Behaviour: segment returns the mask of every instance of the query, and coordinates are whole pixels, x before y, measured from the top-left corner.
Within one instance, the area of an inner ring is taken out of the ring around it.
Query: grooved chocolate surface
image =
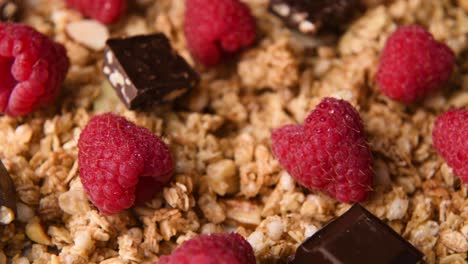
[[[295,256],[290,257],[289,264],[352,264],[356,263],[363,264],[408,264],[421,263],[423,254],[387,225],[369,212],[362,206],[357,204],[352,207],[344,214],[324,227],[300,245],[296,252]]]
[[[119,38],[109,39],[106,44],[103,71],[116,91],[121,100],[131,109],[150,107],[157,103],[170,101],[184,94],[199,84],[199,75],[177,52],[173,50],[166,36],[162,34],[153,34],[126,38]]]
[[[4,206],[9,208],[15,212],[16,212],[16,203],[15,188],[12,180],[7,170],[4,166],[1,160],[0,161],[0,206]]]
[[[337,30],[345,23],[352,19],[357,11],[363,8],[358,0],[270,0],[269,9],[271,12],[279,17],[290,27],[294,28],[303,33],[308,34],[313,34],[323,29]]]

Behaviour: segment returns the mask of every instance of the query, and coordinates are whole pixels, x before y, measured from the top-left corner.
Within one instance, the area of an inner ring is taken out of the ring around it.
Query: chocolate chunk
[[[138,36],[127,38],[119,38],[109,39],[106,43],[104,65],[103,70],[108,79],[122,101],[131,109],[150,107],[158,103],[171,101],[191,90],[198,85],[200,79],[198,74],[177,52],[173,50],[166,36],[162,34],[155,34],[151,35]]]
[[[12,0],[0,0],[0,20],[3,21],[15,21],[17,18],[19,12],[19,8],[18,1]]]
[[[8,172],[4,166],[1,160],[0,161],[0,207],[4,206],[10,209],[14,212],[16,212],[16,201],[15,188],[12,180]]]
[[[288,26],[296,29],[305,34],[313,34],[322,29],[329,29],[336,30],[355,16],[356,12],[362,8],[359,0],[270,0],[269,9],[271,12],[281,18]]]
[[[351,264],[355,263],[364,264],[407,264],[422,263],[423,254],[388,226],[361,206],[357,204],[352,207],[344,214],[324,227],[300,245],[296,252],[295,256],[291,257],[289,264]]]

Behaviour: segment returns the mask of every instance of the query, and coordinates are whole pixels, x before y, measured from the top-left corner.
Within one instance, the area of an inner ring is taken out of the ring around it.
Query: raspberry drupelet
[[[229,234],[221,234],[201,235],[185,242],[179,247],[173,251],[171,255],[167,256],[163,256],[157,264],[214,264],[218,263],[229,264],[255,264],[256,261],[252,247],[243,237],[234,233]]]
[[[57,95],[68,71],[70,63],[64,47],[60,44],[55,42],[31,27],[22,24],[12,23],[0,23],[0,82],[3,84],[0,88],[0,112],[12,116],[23,116],[43,105],[50,103]]]
[[[372,188],[374,174],[372,167],[373,162],[371,152],[368,146],[364,132],[363,124],[359,114],[347,101],[331,98],[325,98],[307,118],[303,125],[288,125],[272,131],[272,151],[274,155],[294,179],[302,185],[312,190],[321,190],[339,201],[348,203],[364,201],[368,196]]]
[[[105,214],[115,214],[132,206],[135,202],[140,203],[148,201],[171,180],[174,169],[173,159],[167,145],[161,139],[154,135],[147,129],[136,125],[122,117],[108,113],[93,117],[81,133],[78,143],[79,151],[78,155],[80,175],[82,183],[91,200],[98,209]]]
[[[206,66],[214,66],[221,62],[225,57],[229,56],[238,51],[249,46],[255,41],[256,35],[256,26],[255,19],[246,5],[238,0],[186,0],[186,9],[184,27],[184,31],[186,38],[188,47],[191,53],[197,61]]]

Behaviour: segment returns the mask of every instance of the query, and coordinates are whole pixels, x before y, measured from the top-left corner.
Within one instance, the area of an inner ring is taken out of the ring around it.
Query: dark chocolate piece
[[[0,161],[0,207],[4,206],[10,209],[14,212],[16,213],[16,201],[15,188],[12,180],[7,170],[4,166],[1,160]]]
[[[19,8],[18,1],[16,0],[0,0],[0,21],[15,21],[19,12]]]
[[[355,263],[364,264],[408,264],[421,263],[423,254],[387,225],[357,203],[341,216],[321,229],[301,244],[297,250],[295,255],[289,260],[289,264],[351,264]]]
[[[359,0],[270,0],[269,9],[271,12],[281,18],[288,26],[306,34],[316,34],[319,30],[327,28],[334,30],[338,29],[345,23],[352,19],[355,15],[356,11],[360,10],[362,7]]]
[[[200,80],[198,73],[172,48],[168,39],[164,34],[154,34],[125,38],[119,38],[109,39],[106,44],[103,70],[108,79],[122,101],[131,109],[150,107],[158,103],[171,101],[187,92],[197,86]]]

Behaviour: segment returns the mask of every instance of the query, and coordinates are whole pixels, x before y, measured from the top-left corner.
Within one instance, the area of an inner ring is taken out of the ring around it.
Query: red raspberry
[[[139,203],[147,201],[166,184],[170,181],[174,168],[173,160],[168,148],[162,140],[151,133],[148,129],[139,127],[122,117],[109,113],[93,117],[81,133],[78,143],[79,152],[78,156],[81,181],[91,200],[100,211],[108,215],[117,213],[132,206],[135,201]]]
[[[217,264],[221,263],[226,264],[255,264],[256,261],[252,247],[243,237],[234,233],[229,234],[223,234],[201,235],[185,242],[180,247],[173,251],[171,255],[162,257],[158,263],[159,264]]]
[[[238,0],[186,0],[186,8],[184,30],[188,45],[190,51],[197,61],[207,66],[213,66],[219,63],[222,58],[252,44],[256,37],[256,29],[255,20],[251,14],[247,6]]]
[[[116,22],[119,18],[125,14],[127,10],[127,0],[66,0],[67,4],[71,7],[79,11],[84,15],[92,18],[104,23],[108,24]]]
[[[468,183],[468,109],[459,109],[455,110],[451,110],[438,117],[434,124],[433,137],[433,143],[434,147],[438,152],[446,161],[449,166],[453,168],[455,174],[460,177],[464,183]]]
[[[345,101],[332,98],[325,98],[307,118],[304,125],[288,125],[273,131],[272,136],[272,152],[287,171],[301,184],[310,189],[319,189],[342,202],[359,202],[365,200],[371,189],[373,180],[372,157],[366,139],[361,118],[352,105]]]
[[[29,26],[13,23],[0,23],[0,81],[2,84],[0,88],[0,112],[13,116],[17,116],[26,115],[40,106],[50,103],[56,96],[69,68],[69,60],[66,54],[65,48]]]
[[[391,98],[406,103],[410,103],[423,97],[435,90],[439,88],[448,81],[454,68],[455,60],[454,54],[449,47],[442,43],[436,41],[430,33],[420,26],[415,25],[398,28],[388,39],[382,53],[376,79],[382,93]]]

